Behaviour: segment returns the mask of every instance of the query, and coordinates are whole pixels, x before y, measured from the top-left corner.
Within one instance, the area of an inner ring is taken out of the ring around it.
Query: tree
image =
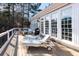
[[[23,18],[23,21],[22,22],[27,21],[25,23],[30,23],[30,18],[33,16],[38,13],[37,12],[42,11],[39,8],[41,4],[41,3],[37,3],[36,5],[35,3],[24,3],[24,4],[21,4],[21,8],[22,8],[22,15],[24,17],[24,15],[27,15],[27,20]],[[30,26],[30,24],[28,24],[28,27]],[[22,23],[24,27],[24,23]],[[26,12],[25,11],[26,11]],[[33,14],[33,15],[32,14]],[[32,15],[32,16],[31,15]]]
[[[16,27],[18,26],[18,24],[20,24],[19,26],[21,27],[30,27],[30,22],[29,19],[31,14],[35,15],[38,11],[41,11],[39,10],[39,7],[41,4],[38,3],[36,5],[35,3],[2,3],[2,4],[0,4],[1,6],[3,5],[4,6],[2,12],[0,8],[0,31],[3,32],[3,29],[2,28],[4,28],[4,31],[11,29],[11,28]],[[19,10],[17,9],[17,7],[20,7]],[[26,14],[28,17],[25,17]],[[16,11],[16,9],[19,11]],[[22,9],[20,10],[20,9]],[[30,14],[30,13],[32,13]],[[19,23],[17,24],[17,23]]]
[[[30,11],[33,15],[31,16],[33,16],[39,12],[40,11],[42,10],[38,8],[41,6],[41,3],[36,3],[38,4],[32,4],[31,6],[31,10]]]
[[[10,20],[11,22],[10,18],[11,14],[10,12],[10,8],[11,4],[9,3],[7,5],[6,3],[4,9],[3,13],[3,17],[5,15],[8,19],[8,23],[7,21],[8,25],[7,28],[10,29],[11,28],[10,25]]]

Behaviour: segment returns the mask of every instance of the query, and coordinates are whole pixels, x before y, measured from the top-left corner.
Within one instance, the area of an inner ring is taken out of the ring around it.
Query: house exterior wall
[[[79,50],[79,5],[77,2],[76,4],[74,3],[72,4],[70,4],[58,9],[47,14],[42,17],[40,17],[40,19],[43,18],[42,22],[44,22],[44,33],[42,34],[45,34],[45,21],[48,20],[49,22],[49,36],[50,34],[51,38],[53,38],[58,42],[62,43],[62,44],[72,48],[75,49]],[[65,17],[71,17],[72,19],[71,20],[72,24],[71,22],[72,28],[71,27],[72,30],[72,40],[71,41],[63,39],[62,38],[62,30],[61,23],[61,19]],[[53,36],[52,37],[51,28],[51,20],[56,18],[57,20],[57,37]],[[40,21],[41,23],[41,20]]]
[[[72,7],[73,5],[72,9],[73,7],[72,12],[73,12],[72,15],[72,25],[73,27],[72,26],[73,32],[72,30],[73,37],[72,35],[73,40],[73,44],[74,43],[78,45],[79,45],[79,4],[73,4]]]

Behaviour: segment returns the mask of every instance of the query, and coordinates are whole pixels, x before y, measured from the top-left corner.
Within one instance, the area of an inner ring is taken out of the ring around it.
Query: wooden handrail
[[[6,34],[11,31],[15,29],[15,28],[8,30],[2,33],[0,33],[0,37],[4,36]]]
[[[12,28],[14,29],[7,30],[7,31],[0,34],[0,38],[1,37],[7,34],[7,39],[6,37],[7,40],[0,49],[0,55],[4,55],[3,54],[5,50],[9,44],[14,34],[16,29],[19,29],[17,28]],[[12,35],[10,37],[9,35],[12,30]],[[14,32],[13,33],[13,31],[14,31]]]

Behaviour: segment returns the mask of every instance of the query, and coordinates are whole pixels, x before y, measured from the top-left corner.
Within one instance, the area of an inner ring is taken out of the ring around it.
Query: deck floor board
[[[79,56],[79,52],[74,50],[62,45],[55,42],[54,41],[55,46],[53,50],[52,51],[48,51],[46,48],[40,47],[31,47],[27,48],[22,42],[24,36],[20,35],[16,36],[18,35],[14,35],[14,36],[11,41],[5,53],[4,52],[4,56]]]

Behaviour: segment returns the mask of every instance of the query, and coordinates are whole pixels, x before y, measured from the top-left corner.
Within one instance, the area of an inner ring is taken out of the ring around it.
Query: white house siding
[[[79,50],[79,4],[76,4],[72,3],[74,4],[70,4],[63,7],[57,10],[45,15],[39,19],[43,18],[42,22],[44,22],[44,33],[42,34],[45,34],[45,21],[48,20],[49,22],[49,35],[53,38],[55,38],[55,40],[61,43],[62,43],[62,44],[75,49]],[[63,39],[62,38],[62,30],[61,23],[61,19],[65,17],[71,17],[72,19],[72,23],[71,21],[72,27],[72,41],[67,40]],[[57,37],[53,36],[51,32],[51,20],[57,18]],[[40,21],[41,23],[41,20]],[[41,29],[41,26],[40,27]]]
[[[72,35],[73,39],[73,43],[76,43],[74,44],[79,45],[79,4],[75,4],[71,5],[73,6],[72,12],[73,10],[72,19],[72,24],[73,28],[72,26],[73,32],[72,30],[73,37]]]
[[[61,37],[62,34],[61,29],[61,12],[60,11],[62,10],[59,10],[57,11],[58,15],[57,24],[57,36],[58,40],[59,40],[63,39]]]
[[[45,19],[46,19],[44,15],[44,22],[43,20],[44,24],[44,35],[45,33]]]
[[[57,17],[57,37],[55,37],[51,36],[56,39],[58,39],[56,40],[63,44],[72,48],[79,50],[78,47],[79,49],[79,4],[71,4],[69,5],[64,7],[60,9],[55,11],[56,12],[52,12],[53,17],[52,15],[53,18]],[[61,24],[61,19],[64,17],[68,17],[66,16],[70,17],[68,16],[72,17],[72,41],[67,40],[63,39],[62,38]]]

